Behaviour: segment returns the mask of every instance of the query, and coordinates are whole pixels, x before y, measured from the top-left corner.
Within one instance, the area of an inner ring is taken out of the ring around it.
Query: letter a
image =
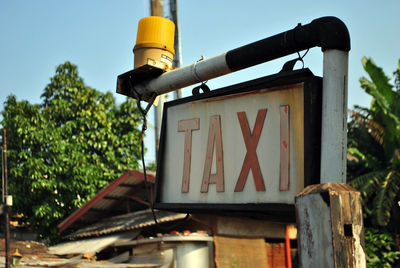
[[[224,180],[223,157],[223,150],[222,139],[221,124],[220,115],[210,116],[210,122],[208,138],[206,156],[203,175],[203,178],[200,192],[204,193],[208,192],[208,184],[216,184],[216,192],[224,192]],[[214,146],[216,150],[216,174],[211,174],[212,163],[213,159],[214,151]]]

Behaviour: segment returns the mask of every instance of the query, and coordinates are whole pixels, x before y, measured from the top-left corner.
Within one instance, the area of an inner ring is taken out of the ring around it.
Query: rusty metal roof
[[[76,239],[86,237],[98,236],[105,235],[118,232],[123,232],[140,229],[152,226],[156,224],[154,220],[152,211],[149,209],[139,211],[122,215],[115,216],[110,218],[104,218],[98,222],[84,228],[80,229],[73,233],[67,236],[67,238],[72,239]],[[161,223],[174,221],[184,219],[186,216],[186,214],[164,211],[154,210],[155,215],[157,222]]]
[[[142,171],[134,170],[127,171],[101,191],[82,207],[77,210],[57,226],[60,232],[62,232],[67,228],[71,228],[75,229],[92,224],[104,218],[124,214],[134,211],[146,209],[150,206],[147,201],[149,198],[145,190],[144,175]],[[152,193],[155,180],[155,173],[147,170],[147,179],[151,188],[150,191]]]

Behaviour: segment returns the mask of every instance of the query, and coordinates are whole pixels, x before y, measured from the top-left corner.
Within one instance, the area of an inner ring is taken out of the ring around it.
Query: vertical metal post
[[[157,160],[158,151],[160,139],[161,126],[164,102],[167,101],[168,95],[164,94],[159,96],[158,106],[154,107],[155,135],[155,159]],[[151,4],[151,15],[153,16],[157,16],[164,17],[164,1],[162,0],[150,0]]]
[[[162,0],[150,0],[151,10],[151,16],[158,16],[163,17],[164,15],[164,1]]]
[[[323,84],[322,117],[321,142],[321,183],[346,183],[346,166],[347,144],[347,113],[348,57],[348,52],[334,49],[330,49],[323,52]]]
[[[5,246],[6,268],[10,268],[10,245],[9,247],[10,240],[9,219],[9,208],[7,204],[6,200],[8,193],[8,189],[7,184],[8,186],[7,177],[7,146],[6,133],[6,129],[3,129],[3,160],[3,170],[2,170],[4,178],[4,196],[3,201],[5,217]]]
[[[160,142],[161,126],[162,122],[163,108],[165,102],[168,101],[168,94],[162,94],[164,95],[159,95],[158,107],[154,107],[154,113],[155,137],[155,159],[157,160],[159,144]]]
[[[286,226],[285,235],[285,252],[286,268],[292,268],[291,250],[290,242],[289,231],[289,225]]]
[[[180,29],[178,19],[178,13],[177,0],[170,0],[170,10],[172,21],[174,22],[175,26],[175,35],[174,42],[175,56],[173,60],[173,67],[180,68],[181,66],[182,59],[181,46]],[[174,90],[174,95],[175,99],[179,99],[182,98],[182,91],[183,90],[179,89],[175,91]]]
[[[3,148],[1,148],[2,150],[2,156],[1,154],[2,160],[2,175],[1,173],[2,177],[2,199],[1,199],[4,204],[5,202],[5,197],[4,188],[5,190],[4,183],[4,178],[5,180],[4,175],[4,155]]]

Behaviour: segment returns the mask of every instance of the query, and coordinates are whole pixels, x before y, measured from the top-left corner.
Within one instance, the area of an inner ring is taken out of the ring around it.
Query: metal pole
[[[163,17],[164,15],[164,1],[162,0],[150,0],[151,10],[151,16],[158,16]]]
[[[5,199],[4,188],[5,190],[4,183],[4,155],[3,148],[1,148],[2,150],[2,156],[1,154],[2,160],[2,189],[1,187],[2,191],[2,202],[5,203]]]
[[[154,93],[158,95],[163,94],[204,81],[266,62],[310,48],[317,46],[321,47],[322,51],[331,50],[338,50],[346,52],[350,51],[350,37],[346,26],[342,21],[334,17],[321,17],[304,26],[299,25],[293,29],[258,41],[229,51],[221,54],[163,74],[151,80],[141,80],[137,79],[132,81],[133,87],[143,100],[150,100]],[[120,75],[121,80],[117,86],[117,92],[128,92],[131,90],[124,88],[130,83],[123,83],[123,79],[130,79],[130,75],[128,71],[127,73]]]
[[[163,108],[164,102],[168,101],[167,100],[168,95],[164,94],[159,96],[158,106],[154,108],[154,112],[155,140],[155,159],[157,160],[158,151],[160,139],[161,127]],[[164,17],[164,1],[162,0],[150,0],[151,2],[151,16],[157,16]]]
[[[5,249],[6,265],[5,267],[9,268],[10,266],[10,255],[10,244],[9,246],[10,240],[9,217],[9,208],[7,204],[6,199],[8,194],[7,181],[7,146],[6,133],[6,129],[3,129],[3,164],[4,170],[3,168],[4,176],[4,197],[3,201],[5,217]]]
[[[334,49],[324,50],[323,63],[323,87],[321,141],[321,183],[326,183],[330,182],[339,183],[346,183],[346,167],[347,145],[347,106],[348,62],[348,52]]]
[[[285,232],[285,256],[286,268],[292,268],[291,250],[290,242],[289,231],[289,227],[287,224]]]
[[[136,89],[139,93],[144,95],[143,98],[145,99],[145,94],[154,92],[158,95],[164,94],[169,92],[205,81],[214,78],[233,72],[227,64],[226,57],[226,53],[224,53],[219,55],[199,61],[190,65],[165,73],[156,78],[149,81],[145,81],[142,83],[135,86]]]
[[[178,13],[177,0],[170,0],[170,10],[172,21],[174,22],[175,26],[175,37],[174,42],[175,56],[173,60],[173,67],[180,68],[181,66],[182,59],[181,46],[181,42],[180,29],[178,19]],[[176,100],[182,98],[182,91],[183,90],[179,89],[174,92],[174,96]]]

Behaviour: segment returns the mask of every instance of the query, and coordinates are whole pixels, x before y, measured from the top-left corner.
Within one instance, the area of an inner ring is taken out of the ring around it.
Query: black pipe
[[[346,51],[350,51],[350,38],[348,30],[344,23],[339,19],[335,17],[323,17],[314,20],[309,24],[302,26],[300,24],[293,29],[261,40],[232,50],[228,51],[226,55],[226,61],[229,68],[233,71],[244,69],[264,62],[279,58],[299,51],[318,46],[324,51],[328,49],[336,49]]]

